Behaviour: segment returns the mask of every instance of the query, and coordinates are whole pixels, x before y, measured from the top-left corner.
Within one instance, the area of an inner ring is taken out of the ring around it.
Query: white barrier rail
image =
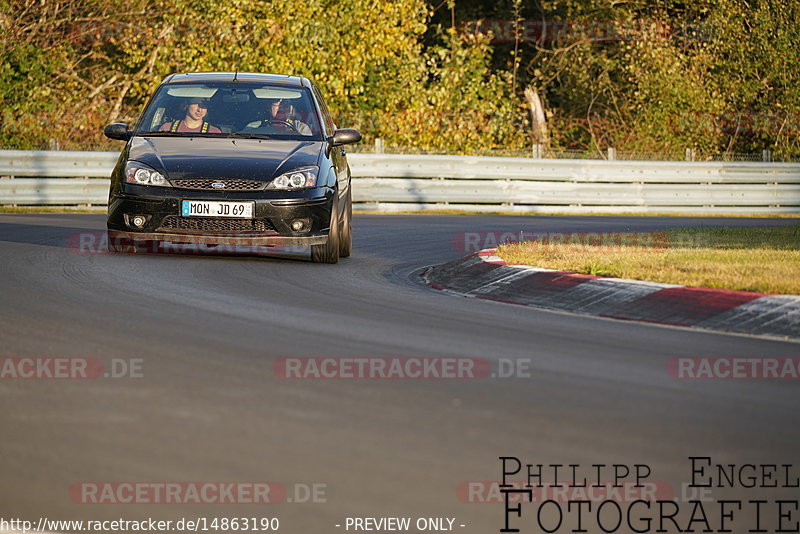
[[[57,177],[61,178],[74,177],[109,177],[119,156],[118,152],[84,152],[62,151],[32,151],[0,150],[0,177]]]
[[[607,212],[634,213],[659,212],[764,214],[800,214],[800,163],[610,161],[416,155],[350,154],[349,159],[354,180],[354,198],[359,208],[386,211],[424,211],[450,209],[480,212],[501,211],[524,213],[564,212],[569,213]],[[119,156],[116,152],[0,151],[0,205],[106,205],[108,192],[108,178]]]

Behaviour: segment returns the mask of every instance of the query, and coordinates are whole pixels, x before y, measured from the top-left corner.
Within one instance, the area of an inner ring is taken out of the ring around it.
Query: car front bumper
[[[194,243],[212,245],[270,246],[312,245],[321,244],[326,241],[329,230],[334,190],[326,187],[294,191],[248,191],[223,193],[126,185],[125,192],[112,196],[109,203],[107,224],[110,239],[137,241],[167,241],[175,243]],[[180,208],[182,200],[254,202],[253,219],[197,217],[182,217]],[[290,224],[296,220],[303,220],[307,227],[298,232],[292,230]],[[137,214],[145,217],[146,223],[141,227],[134,226],[132,220]]]

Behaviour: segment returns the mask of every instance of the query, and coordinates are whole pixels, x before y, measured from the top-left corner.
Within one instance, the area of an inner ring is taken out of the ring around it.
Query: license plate
[[[193,201],[183,200],[181,208],[181,215],[188,217],[215,217],[238,218],[253,218],[253,212],[254,202],[232,202],[210,201]]]

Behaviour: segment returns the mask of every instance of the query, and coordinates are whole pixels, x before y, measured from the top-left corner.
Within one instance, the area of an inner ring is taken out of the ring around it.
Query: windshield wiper
[[[270,135],[259,133],[236,133],[232,132],[227,134],[222,135],[222,137],[231,138],[237,138],[266,139],[275,139],[275,137]]]
[[[204,136],[202,137],[223,138],[262,139],[276,139],[276,136],[258,133],[237,133],[233,132],[229,133],[213,133],[213,134],[194,132],[182,132],[160,131],[151,131],[149,132],[142,132],[135,134],[138,136],[170,136],[191,137]]]
[[[177,136],[188,137],[197,136],[199,132],[182,132],[160,131],[151,131],[147,132],[138,132],[134,135],[139,136]]]

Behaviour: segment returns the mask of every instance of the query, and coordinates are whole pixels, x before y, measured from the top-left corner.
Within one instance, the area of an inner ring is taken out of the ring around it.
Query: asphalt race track
[[[0,357],[79,357],[103,360],[141,358],[141,377],[82,380],[0,380],[0,516],[60,519],[116,519],[244,516],[279,517],[282,533],[343,533],[346,516],[454,517],[456,530],[466,534],[496,532],[504,525],[502,505],[469,502],[459,490],[468,481],[499,481],[501,456],[517,456],[531,464],[648,464],[654,481],[669,481],[677,496],[690,475],[689,456],[712,456],[714,463],[800,464],[799,380],[676,380],[667,373],[668,360],[678,357],[797,357],[800,343],[561,314],[442,294],[420,284],[418,274],[424,267],[446,262],[465,254],[452,246],[458,232],[492,230],[559,231],[650,231],[677,226],[766,224],[755,218],[570,217],[355,215],[353,256],[333,266],[312,264],[298,259],[208,255],[119,255],[80,253],[71,246],[79,233],[105,230],[104,214],[4,215],[0,218]],[[530,371],[511,378],[391,380],[288,380],[276,375],[274,364],[280,357],[469,357],[528,362]],[[79,504],[69,489],[78,483],[105,482],[275,481],[287,490],[286,501],[278,504]],[[749,494],[738,488],[734,498],[771,498],[772,490]],[[522,532],[533,532],[533,514],[522,514]],[[318,498],[306,499],[304,488],[317,485]],[[798,224],[796,219],[770,219],[767,224]]]

